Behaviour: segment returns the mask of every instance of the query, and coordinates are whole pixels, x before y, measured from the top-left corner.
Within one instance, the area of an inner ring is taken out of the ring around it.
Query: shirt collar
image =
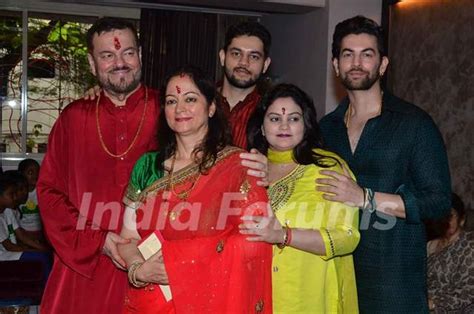
[[[381,116],[386,112],[405,112],[402,106],[397,105],[399,99],[388,91],[384,91],[382,101],[382,111]],[[342,119],[343,120],[349,105],[349,98],[346,96],[340,103],[334,112],[334,117],[338,119]]]
[[[111,111],[120,110],[133,111],[140,102],[141,100],[145,101],[145,88],[143,84],[141,84],[139,88],[135,91],[127,98],[126,103],[124,106],[119,107],[114,104],[110,99],[110,98],[105,95],[103,91],[101,93],[101,99],[102,97],[101,103],[107,110]],[[150,95],[148,95],[148,101],[150,101]]]
[[[259,98],[260,96],[260,94],[258,90],[258,87],[256,86],[251,93],[250,93],[242,100],[237,103],[246,102],[252,101]],[[226,98],[222,93],[223,81],[219,81],[216,85],[217,86],[217,90],[220,97],[227,105],[228,103]]]

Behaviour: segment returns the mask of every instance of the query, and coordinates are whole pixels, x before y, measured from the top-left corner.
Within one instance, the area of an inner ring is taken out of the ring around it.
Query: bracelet
[[[361,208],[364,209],[366,208],[367,204],[366,205],[367,199],[367,188],[362,188],[363,192],[363,202]]]
[[[369,205],[365,208],[370,212],[368,213],[372,213],[375,212],[376,208],[375,193],[372,189],[368,188],[366,188],[368,197],[367,198],[369,204],[366,205]]]
[[[278,243],[276,244],[279,249],[282,250],[287,246],[290,245],[292,238],[292,230],[286,223],[284,228],[283,226],[283,229],[285,232],[284,236],[283,241],[282,243]]]
[[[136,287],[137,288],[141,288],[146,286],[150,283],[138,281],[136,277],[136,273],[138,269],[143,263],[144,262],[136,261],[129,266],[128,271],[128,280],[132,286]]]

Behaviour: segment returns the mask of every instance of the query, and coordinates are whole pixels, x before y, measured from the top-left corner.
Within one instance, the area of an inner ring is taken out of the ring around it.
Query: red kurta
[[[234,145],[247,150],[247,145],[246,132],[247,124],[250,117],[254,111],[261,98],[261,94],[257,91],[256,87],[250,94],[248,94],[244,100],[237,103],[231,111],[230,106],[225,97],[221,97],[222,101],[221,102],[232,129],[232,133],[233,141]]]
[[[149,88],[145,119],[140,133],[134,145],[128,154],[121,158],[114,158],[107,154],[100,143],[96,120],[96,101],[78,100],[67,106],[58,119],[49,137],[48,151],[42,164],[37,188],[41,214],[47,236],[55,250],[54,265],[48,281],[41,305],[42,313],[84,313],[88,314],[103,313],[119,313],[122,309],[127,283],[126,273],[117,269],[102,251],[106,235],[109,230],[117,233],[121,230],[123,210],[121,199],[132,169],[137,159],[145,152],[156,149],[155,141],[158,115],[158,103],[156,93]],[[112,153],[119,154],[127,150],[138,129],[145,106],[145,88],[143,86],[129,97],[125,106],[117,107],[102,93],[99,108],[99,119],[100,129],[106,146]]]

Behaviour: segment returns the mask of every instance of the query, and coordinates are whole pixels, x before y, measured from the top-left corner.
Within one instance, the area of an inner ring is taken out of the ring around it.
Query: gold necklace
[[[103,139],[103,136],[100,128],[99,117],[99,104],[101,95],[99,94],[96,104],[96,124],[100,142],[102,147],[107,154],[112,157],[116,158],[120,158],[124,156],[129,153],[129,152],[133,147],[138,138],[144,123],[147,108],[148,102],[148,90],[145,86],[145,104],[140,123],[138,127],[137,131],[132,141],[129,146],[123,153],[119,154],[115,154],[110,151],[107,147]]]
[[[351,149],[351,150],[354,154],[355,149],[357,146],[361,136],[364,128],[367,121],[363,123],[362,129],[359,134],[351,138],[349,134],[350,120],[350,118],[352,114],[352,110],[353,106],[350,102],[348,108],[344,117],[344,122],[346,126],[348,136]],[[382,101],[376,116],[380,115],[382,110],[383,100]],[[382,98],[383,96],[383,91],[382,93]]]
[[[194,188],[196,183],[199,179],[200,175],[194,180],[192,182],[191,187],[185,190],[180,192],[176,192],[172,181],[173,177],[175,161],[176,161],[176,154],[175,152],[171,161],[170,172],[168,178],[167,186],[167,190],[174,194],[177,197],[181,200],[186,200],[188,197],[190,193]]]
[[[350,123],[350,118],[352,114],[352,103],[349,103],[348,110],[345,115],[344,118],[344,122],[346,126],[347,129],[349,129]],[[382,90],[381,95],[382,98],[379,109],[376,116],[380,115],[382,110],[383,102],[383,92]]]

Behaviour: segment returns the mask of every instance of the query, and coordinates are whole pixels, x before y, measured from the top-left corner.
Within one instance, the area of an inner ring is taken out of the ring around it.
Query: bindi
[[[179,95],[181,93],[181,89],[177,84],[176,86],[176,90]]]
[[[116,37],[114,37],[114,46],[116,50],[119,50],[121,48],[121,44],[118,38]]]
[[[286,109],[287,108],[283,107],[282,107],[281,111],[282,109],[282,114],[284,115],[286,111]]]

